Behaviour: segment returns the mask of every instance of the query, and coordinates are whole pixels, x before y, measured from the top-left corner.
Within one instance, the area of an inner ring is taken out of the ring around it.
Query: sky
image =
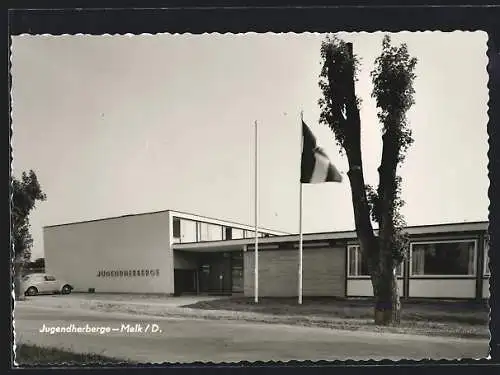
[[[36,173],[48,200],[38,203],[30,218],[34,243],[31,258],[43,257],[43,226],[169,209],[250,224],[254,224],[254,123],[258,125],[259,226],[297,234],[299,227],[300,112],[337,169],[347,172],[347,158],[341,155],[330,130],[318,122],[320,113],[318,100],[321,96],[318,80],[321,67],[320,46],[326,34],[264,34],[174,34],[106,36],[68,35],[13,36],[12,41],[12,124],[13,174],[17,177],[32,168]],[[417,225],[487,220],[488,208],[487,145],[487,34],[482,32],[405,32],[390,34],[394,44],[407,43],[410,54],[418,59],[414,84],[416,103],[407,114],[415,141],[398,173],[403,177],[402,196],[406,204],[402,211],[409,225]],[[370,73],[381,50],[383,33],[337,33],[338,37],[353,43],[354,52],[362,62],[356,89],[361,100],[362,146],[365,180],[376,187],[381,153],[380,126],[372,93]],[[343,183],[303,185],[303,233],[355,229],[349,181],[346,177]]]

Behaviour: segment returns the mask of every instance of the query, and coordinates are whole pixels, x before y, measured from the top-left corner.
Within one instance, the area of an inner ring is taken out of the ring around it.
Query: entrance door
[[[211,253],[213,254],[208,254],[202,259],[199,270],[200,292],[205,293],[222,294],[231,293],[231,275],[230,258],[224,253]]]

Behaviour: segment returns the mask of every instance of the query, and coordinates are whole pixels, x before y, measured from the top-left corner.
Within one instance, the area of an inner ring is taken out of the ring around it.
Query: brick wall
[[[346,254],[344,246],[334,248],[303,248],[303,296],[330,296],[345,297],[345,258]],[[298,295],[298,250],[259,250],[259,296],[280,297],[293,297]],[[249,252],[244,253],[244,292],[246,296],[254,296],[254,252]]]

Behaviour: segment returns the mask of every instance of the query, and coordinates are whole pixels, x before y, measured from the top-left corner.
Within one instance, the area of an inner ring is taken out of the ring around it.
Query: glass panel
[[[360,247],[358,245],[357,249],[358,257],[358,276],[369,276],[368,263],[366,259],[363,255]]]
[[[425,245],[414,245],[412,251],[411,261],[412,265],[412,275],[424,275],[425,265],[424,261],[425,255]]]
[[[230,227],[226,227],[224,228],[225,234],[224,239],[227,240],[231,240],[232,238],[232,228]]]
[[[361,248],[358,246],[349,246],[349,265],[348,276],[370,276],[369,272],[368,263],[362,256]],[[396,271],[396,275],[402,277],[403,271],[403,265],[401,262],[397,267]],[[357,270],[356,267],[356,252],[357,254]]]
[[[412,275],[443,275],[447,276],[454,275],[474,275],[475,271],[474,262],[475,264],[475,256],[474,252],[475,248],[473,240],[465,242],[449,242],[426,244],[414,244],[412,248],[412,255],[411,259],[412,265]]]
[[[189,220],[181,220],[180,224],[180,228],[181,242],[185,243],[196,242],[196,222]]]
[[[205,223],[201,223],[200,226],[200,241],[217,241],[222,240],[222,234],[221,227],[218,225],[211,224]]]
[[[173,237],[176,238],[180,238],[181,236],[181,230],[180,219],[176,217],[174,217],[173,220]]]
[[[232,230],[232,238],[235,239],[242,239],[243,237],[243,230],[234,228]]]
[[[209,238],[210,241],[218,241],[222,240],[222,230],[220,225],[208,224],[208,228]]]
[[[349,247],[349,273],[348,271],[349,276],[357,276],[356,269],[356,257],[355,259],[357,247]]]

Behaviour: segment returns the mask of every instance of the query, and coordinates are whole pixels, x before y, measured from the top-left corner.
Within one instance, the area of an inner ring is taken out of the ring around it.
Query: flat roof
[[[237,222],[230,221],[223,219],[219,219],[205,216],[196,214],[189,213],[181,211],[173,210],[168,210],[175,214],[183,215],[188,216],[193,216],[197,218],[210,220],[216,223],[223,223],[219,225],[232,224],[237,225],[243,227],[247,227],[243,230],[247,230],[254,231],[254,226],[250,224],[245,224]],[[260,226],[257,228],[262,231],[263,230],[270,232],[275,235],[287,235],[291,234],[290,232],[280,231]],[[188,221],[193,219],[187,218]],[[183,218],[182,216],[179,218]],[[242,229],[244,228],[239,228]]]
[[[410,235],[432,234],[472,232],[488,231],[488,221],[479,221],[477,222],[449,223],[411,226],[406,228],[406,232]],[[247,238],[243,239],[212,241],[181,243],[173,243],[173,250],[200,251],[209,251],[215,249],[222,251],[226,249],[227,251],[239,249],[246,246],[250,246],[254,244],[256,238]],[[327,232],[317,233],[311,233],[303,234],[303,241],[320,241],[349,240],[357,239],[356,231],[352,230],[348,231]],[[258,243],[263,246],[288,242],[299,242],[299,234],[293,234],[291,235],[283,235],[271,237],[259,237]],[[378,229],[376,229],[374,234],[378,235]]]
[[[121,215],[109,217],[94,219],[79,221],[43,226],[43,228],[51,228],[65,226],[88,223],[102,221],[119,219],[138,216],[159,214],[168,212],[181,214],[182,215],[188,215],[193,216],[200,219],[204,219],[214,221],[222,222],[226,224],[231,224],[246,227],[251,227],[251,225],[232,221],[223,219],[219,219],[193,213],[190,213],[176,210],[168,209],[163,210],[154,211],[131,214]],[[289,234],[288,232],[280,231],[258,226],[260,227],[258,229],[276,233],[276,235],[285,235]]]

